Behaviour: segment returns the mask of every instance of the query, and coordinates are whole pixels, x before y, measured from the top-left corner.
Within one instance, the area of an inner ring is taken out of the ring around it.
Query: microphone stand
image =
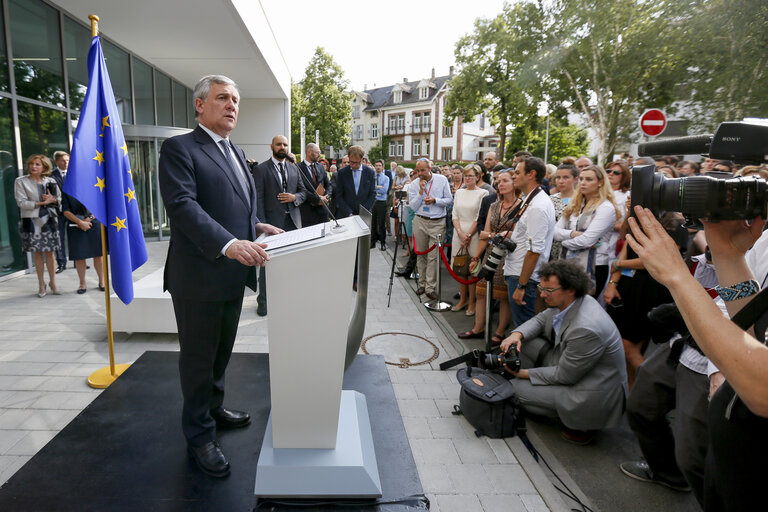
[[[335,222],[335,226],[331,226],[331,231],[336,233],[340,233],[346,231],[346,227],[339,224],[337,219],[332,213],[326,203],[318,193],[313,185],[309,181],[306,175],[302,172],[302,170],[297,163],[297,166],[299,175],[303,178],[305,186],[314,193],[329,215],[331,219]]]

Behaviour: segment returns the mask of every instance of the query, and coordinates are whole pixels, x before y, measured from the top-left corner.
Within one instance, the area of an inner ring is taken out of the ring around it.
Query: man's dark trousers
[[[382,244],[386,242],[386,223],[388,218],[387,215],[387,204],[386,200],[377,200],[374,204],[372,214],[371,248],[375,246],[376,242],[381,242]]]
[[[640,366],[627,403],[627,416],[630,425],[639,442],[643,454],[654,476],[665,480],[678,481],[682,475],[689,484],[699,502],[703,503],[704,470],[708,433],[707,425],[708,393],[708,377],[697,373],[678,363],[676,368],[666,362],[670,352],[669,343],[658,345],[656,351]],[[675,414],[671,427],[666,415],[674,408]]]
[[[180,376],[184,405],[182,416],[182,429],[189,443],[194,446],[200,446],[215,440],[216,424],[208,412],[222,406],[224,394],[224,380],[225,372],[235,340],[243,299],[243,295],[233,300],[215,302],[188,300],[172,296],[179,334],[180,349],[179,362]],[[206,375],[213,377],[206,380],[199,378]]]

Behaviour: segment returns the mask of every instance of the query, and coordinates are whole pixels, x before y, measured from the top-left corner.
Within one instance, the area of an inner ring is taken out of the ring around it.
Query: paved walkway
[[[422,483],[434,511],[535,512],[566,509],[537,465],[527,458],[517,439],[497,440],[476,437],[465,419],[450,414],[460,392],[453,371],[440,372],[438,362],[457,356],[457,345],[446,337],[409,288],[403,286],[400,278],[394,281],[390,308],[386,308],[391,260],[378,250],[372,250],[366,337],[385,332],[406,333],[422,337],[439,348],[440,356],[429,364],[401,368],[387,365]],[[108,363],[103,292],[98,292],[95,271],[89,270],[88,294],[76,295],[77,279],[74,269],[69,268],[56,278],[63,295],[37,298],[37,280],[34,273],[0,282],[0,459],[0,482],[5,482],[101,392],[88,387],[85,377]],[[131,363],[147,350],[179,350],[175,334],[116,334],[116,363]],[[256,295],[249,295],[245,298],[235,352],[268,352],[266,320],[255,315]],[[413,361],[433,351],[424,341],[394,334],[372,338],[367,345],[372,353],[381,351],[397,361],[401,351]],[[167,242],[149,242],[149,261],[134,274],[137,280],[164,265]]]

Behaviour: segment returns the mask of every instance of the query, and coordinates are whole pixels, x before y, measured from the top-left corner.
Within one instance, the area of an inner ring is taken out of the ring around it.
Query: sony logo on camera
[[[722,140],[724,142],[739,142],[741,139],[741,137],[723,137]]]

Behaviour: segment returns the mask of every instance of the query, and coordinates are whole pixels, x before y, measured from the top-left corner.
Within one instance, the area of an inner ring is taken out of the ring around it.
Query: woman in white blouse
[[[579,185],[573,198],[563,212],[555,227],[554,240],[562,242],[563,248],[567,249],[567,258],[574,258],[581,264],[594,281],[595,287],[592,293],[595,297],[601,292],[608,277],[609,262],[611,258],[608,242],[620,213],[615,203],[612,188],[602,167],[593,165],[583,168],[579,176]]]
[[[457,189],[455,194],[452,215],[454,230],[452,253],[454,258],[462,247],[467,251],[470,257],[474,255],[478,244],[477,219],[482,200],[489,193],[477,186],[480,170],[476,164],[469,164],[464,169],[464,179],[465,187]],[[452,311],[459,311],[467,307],[467,316],[473,316],[475,312],[475,284],[470,285],[460,284],[460,299],[458,304],[452,307]]]

